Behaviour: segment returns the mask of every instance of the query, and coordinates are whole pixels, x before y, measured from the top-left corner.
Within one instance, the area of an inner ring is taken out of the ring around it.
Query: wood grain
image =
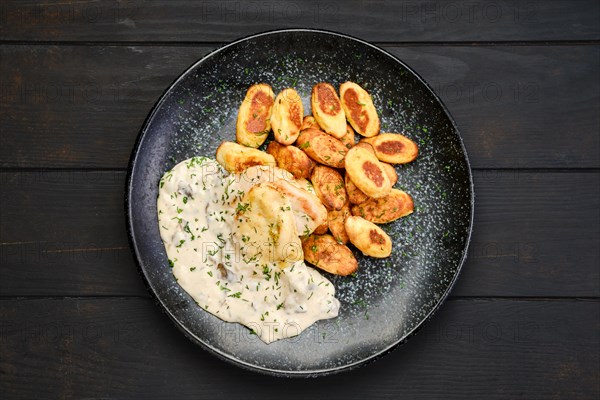
[[[409,0],[396,1],[370,0],[330,1],[317,0],[301,1],[204,1],[200,2],[155,0],[104,1],[38,1],[4,0],[2,8],[0,31],[0,38],[4,40],[35,41],[147,41],[175,42],[228,41],[261,31],[293,27],[316,28],[340,31],[372,41],[418,41],[486,41],[527,40],[531,41],[566,40],[596,40],[600,38],[599,9],[598,2],[593,0],[531,0],[524,2],[509,0],[454,1],[432,0],[425,2]]]
[[[600,296],[598,244],[600,239],[599,215],[600,172],[534,172],[497,170],[475,171],[476,206],[474,228],[469,255],[453,295],[459,296]],[[47,295],[147,295],[128,248],[123,207],[125,173],[121,171],[30,171],[32,172],[1,172],[0,225],[0,294],[7,296]]]
[[[426,47],[390,47],[386,48],[420,73],[444,100],[458,124],[474,168],[600,168],[600,113],[600,92],[598,46],[540,46]],[[125,168],[134,142],[147,115],[164,90],[184,69],[209,51],[213,47],[190,47],[32,46],[0,46],[0,74],[3,94],[0,98],[0,167],[74,167]]]
[[[554,398],[595,399],[599,394],[598,380],[599,344],[596,333],[600,322],[600,303],[596,301],[510,301],[460,300],[448,301],[417,335],[397,350],[366,368],[323,378],[310,384],[304,380],[282,380],[245,371],[217,359],[186,339],[150,299],[37,299],[0,301],[0,317],[3,322],[0,340],[0,389],[6,398],[134,398],[155,399],[169,397],[176,391],[178,398],[237,398],[280,399],[283,392],[288,399],[321,398],[325,392],[330,399],[432,399],[441,397],[451,399],[505,399],[509,398],[550,399]]]

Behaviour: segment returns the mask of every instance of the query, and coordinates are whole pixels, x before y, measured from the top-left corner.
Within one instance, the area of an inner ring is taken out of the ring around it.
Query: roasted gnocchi
[[[352,214],[356,216],[360,216],[372,222],[381,224],[388,223],[412,213],[414,209],[414,204],[411,196],[403,191],[396,189],[392,189],[389,195],[385,197],[377,199],[370,199],[360,204],[352,205],[351,210]]]
[[[262,83],[251,86],[248,90],[238,112],[236,128],[236,140],[239,144],[249,147],[256,148],[264,143],[271,129],[270,119],[274,100],[274,94],[270,85]]]
[[[344,168],[344,159],[348,150],[343,143],[331,136],[319,130],[313,128],[301,131],[295,144],[306,153],[313,160],[321,164],[336,168]]]
[[[327,133],[338,139],[346,134],[346,117],[341,102],[335,89],[331,84],[321,82],[315,85],[312,90],[311,101],[311,105],[314,118],[322,129]]]
[[[286,170],[293,174],[294,178],[309,178],[311,174],[315,164],[307,155],[305,152],[294,146],[289,146],[280,144],[272,140],[267,147],[266,152],[274,157],[275,160],[278,167]]]
[[[401,134],[380,133],[380,120],[370,94],[356,83],[346,82],[341,85],[338,94],[332,85],[322,82],[312,88],[311,97],[312,115],[305,115],[300,96],[293,88],[285,88],[275,97],[270,86],[263,83],[250,86],[239,111],[236,132],[237,143],[225,142],[217,149],[216,159],[227,171],[239,173],[254,165],[274,165],[290,173],[288,180],[269,184],[289,200],[295,216],[295,234],[301,238],[304,261],[333,274],[347,275],[357,271],[358,262],[346,244],[350,243],[366,255],[379,258],[388,257],[393,249],[391,239],[377,224],[389,223],[412,213],[414,209],[413,199],[407,192],[392,188],[398,180],[398,173],[392,164],[403,164],[414,160],[418,154],[417,144]],[[265,152],[255,149],[263,144],[272,129],[274,141],[269,142]],[[357,144],[355,132],[363,137]],[[310,223],[302,223],[304,215]]]
[[[332,168],[321,165],[316,165],[312,172],[311,179],[316,193],[328,210],[340,210],[347,202],[347,194],[345,188],[344,180],[339,172]]]
[[[374,198],[379,198],[388,195],[391,189],[391,184],[389,178],[380,162],[374,154],[365,148],[355,146],[348,151],[345,160],[345,166],[347,174],[354,184],[364,193],[368,196]]]
[[[412,161],[416,159],[418,155],[418,147],[415,142],[400,134],[390,133],[384,133],[374,137],[362,139],[363,142],[366,142],[372,145],[376,155],[379,160],[385,162],[393,164],[404,164]]]
[[[311,235],[302,241],[302,246],[305,261],[321,269],[333,274],[342,275],[349,275],[355,272],[358,268],[358,263],[351,250],[343,244],[337,242],[335,238],[329,234],[321,235]]]
[[[392,245],[391,238],[379,227],[373,223],[361,217],[355,216],[348,216],[345,221],[345,228],[351,243],[355,246],[362,252],[367,255],[378,258],[384,258],[390,256],[392,249]]]
[[[346,204],[339,210],[328,210],[328,215],[327,222],[329,230],[335,239],[339,242],[344,244],[348,243],[349,239],[345,229],[345,219],[351,214],[350,209],[348,204]]]
[[[224,142],[216,149],[216,159],[219,164],[229,172],[241,173],[251,166],[260,165],[269,165],[274,166],[276,163],[275,159],[272,155],[254,148],[247,147],[233,142]]]
[[[371,137],[379,134],[380,128],[380,121],[371,97],[367,91],[357,84],[353,82],[345,82],[340,87],[340,93],[341,103],[347,119],[357,133],[365,137]]]
[[[275,99],[272,109],[270,121],[275,140],[282,144],[289,145],[295,142],[302,126],[304,110],[300,96],[293,88],[288,88],[280,92]]]

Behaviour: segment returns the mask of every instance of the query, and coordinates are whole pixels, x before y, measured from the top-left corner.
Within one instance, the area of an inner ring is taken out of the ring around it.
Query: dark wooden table
[[[0,167],[1,186],[0,211],[0,398],[118,398],[369,399],[373,398],[540,399],[597,399],[600,394],[599,336],[600,328],[599,226],[600,170],[600,8],[598,0],[511,1],[507,0],[451,1],[248,1],[34,1],[4,0],[0,6]],[[123,210],[124,178],[130,152],[143,121],[160,94],[189,65],[218,46],[251,33],[286,27],[326,28],[354,35],[386,48],[420,73],[445,101],[460,127],[474,170],[476,205],[474,232],[468,259],[450,299],[420,333],[404,346],[368,367],[315,380],[278,379],[248,372],[222,362],[188,341],[159,310],[145,289],[128,248]]]

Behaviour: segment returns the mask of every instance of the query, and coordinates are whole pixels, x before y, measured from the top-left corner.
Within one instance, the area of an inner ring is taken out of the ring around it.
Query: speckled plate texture
[[[381,49],[361,40],[331,32],[295,29],[263,33],[234,42],[215,51],[191,66],[162,96],[147,119],[135,146],[130,163],[126,192],[127,222],[131,245],[140,270],[149,289],[163,309],[189,338],[220,357],[243,367],[270,374],[289,376],[315,376],[346,370],[372,361],[405,341],[433,314],[446,297],[457,278],[467,250],[473,218],[473,189],[470,167],[460,135],[446,108],[421,78],[398,59]],[[400,178],[396,186],[412,195],[415,205],[414,214],[381,227],[393,238],[393,253],[387,260],[365,257],[353,248],[359,262],[359,272],[353,277],[326,276],[334,282],[342,306],[338,318],[318,322],[298,336],[266,345],[242,325],[224,322],[201,309],[174,280],[159,234],[156,205],[158,182],[163,173],[184,159],[198,155],[214,156],[217,146],[224,140],[234,141],[237,112],[248,86],[260,82],[270,83],[276,93],[287,87],[295,87],[302,97],[306,114],[310,108],[310,91],[315,83],[325,81],[337,87],[346,80],[357,82],[370,92],[381,119],[382,132],[401,132],[419,144],[420,155],[414,163],[395,167]]]

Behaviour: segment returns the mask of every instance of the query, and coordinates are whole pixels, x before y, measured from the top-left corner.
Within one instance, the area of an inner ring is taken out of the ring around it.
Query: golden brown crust
[[[266,152],[274,157],[278,167],[286,170],[293,174],[296,179],[303,178],[309,178],[311,174],[315,164],[303,151],[294,146],[288,146],[280,144],[272,140],[267,147]]]
[[[387,257],[391,254],[392,244],[390,237],[379,227],[373,223],[357,216],[348,216],[345,221],[345,226],[350,242],[366,255],[378,258],[383,258]]]
[[[382,162],[381,164],[384,169],[386,174],[390,180],[390,184],[393,186],[397,183],[398,179],[398,176],[396,171],[394,167],[391,165],[387,163]]]
[[[316,165],[314,168],[310,179],[317,195],[328,209],[339,210],[347,203],[347,194],[345,189],[344,180],[339,172],[329,167],[322,165]]]
[[[374,155],[375,155],[375,152],[371,144],[368,143],[363,141],[359,141],[361,142],[355,144],[353,147],[366,149],[367,150]]]
[[[269,165],[274,166],[276,163],[275,158],[271,155],[262,151],[252,148],[243,146],[233,142],[224,142],[216,149],[216,160],[229,172],[240,173],[252,166],[261,165]]]
[[[274,94],[271,87],[267,84],[262,83],[253,85],[249,88],[238,112],[236,128],[236,140],[238,143],[248,147],[257,148],[266,140],[267,136],[271,129],[270,119],[274,100]]]
[[[301,131],[295,144],[308,155],[312,159],[318,163],[337,168],[344,168],[344,159],[348,150],[340,141],[323,132],[313,128],[309,128]]]
[[[328,226],[327,222],[325,222],[317,227],[314,231],[313,234],[320,235],[326,234],[328,231]]]
[[[367,91],[357,84],[353,82],[345,82],[340,87],[340,95],[342,106],[348,120],[357,133],[366,137],[371,137],[377,135],[380,129],[380,121],[371,97]]]
[[[384,223],[388,223],[412,213],[414,209],[414,205],[413,200],[409,194],[397,189],[392,189],[389,195],[385,197],[377,199],[370,199],[360,204],[351,207],[352,215],[361,217],[371,222],[380,224]]]
[[[328,234],[322,235],[316,235],[312,234],[301,242],[305,261],[321,269],[333,274],[345,276],[354,273],[358,268],[358,262],[348,247],[337,242],[334,237]]]
[[[418,148],[417,144],[408,138],[400,134],[390,133],[383,133],[371,138],[362,139],[362,142],[366,142],[372,145],[378,160],[393,164],[402,164],[410,162],[417,158],[418,154]]]
[[[282,144],[289,145],[295,141],[300,131],[302,125],[304,112],[301,98],[295,90],[291,88],[286,88],[277,95],[273,104],[270,121],[274,135],[276,141]]]
[[[314,117],[312,115],[308,115],[303,118],[302,126],[301,124],[301,130],[312,128],[316,129],[321,130],[321,129]]]
[[[328,226],[331,233],[336,240],[341,243],[346,244],[349,240],[348,236],[345,229],[345,219],[351,215],[349,205],[345,204],[341,210],[328,210]]]
[[[311,101],[312,112],[314,117],[323,131],[339,139],[346,134],[346,117],[339,98],[334,87],[327,83],[322,82],[315,85],[312,90]]]
[[[349,202],[352,204],[360,204],[366,202],[370,197],[363,193],[352,181],[349,177],[347,173],[345,175],[345,183],[346,189],[348,196]]]
[[[350,124],[346,124],[346,134],[339,139],[345,146],[349,149],[355,145],[355,134]]]
[[[376,156],[368,150],[362,147],[355,146],[349,150],[345,160],[345,165],[346,171],[351,181],[366,195],[373,198],[380,198],[388,195],[391,189],[391,184],[389,179]]]

